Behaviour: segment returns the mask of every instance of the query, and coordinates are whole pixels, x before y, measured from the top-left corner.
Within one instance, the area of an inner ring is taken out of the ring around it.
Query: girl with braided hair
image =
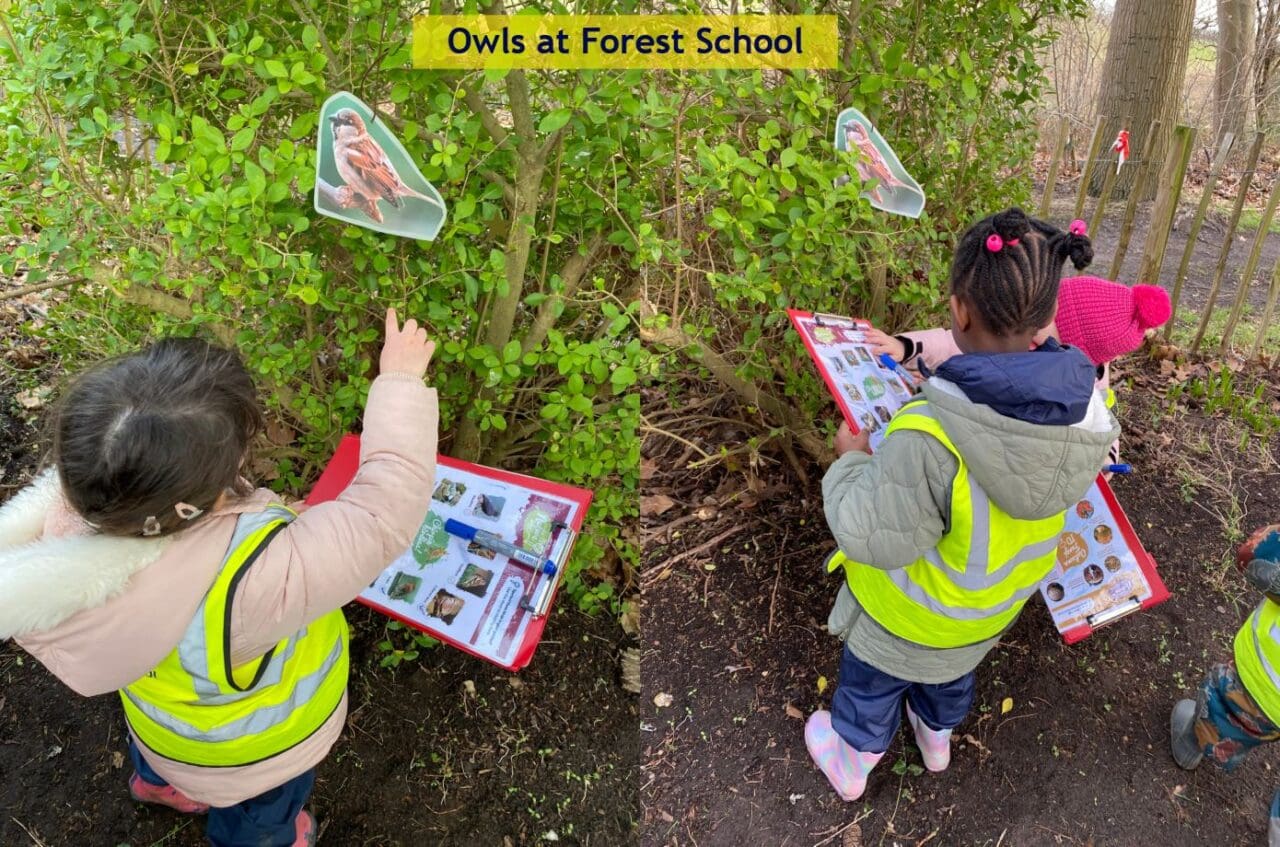
[[[1173,313],[1168,292],[1159,286],[1141,284],[1132,286],[1092,276],[1082,275],[1061,279],[1056,318],[1033,339],[1033,347],[1052,335],[1063,344],[1079,348],[1095,364],[1097,375],[1096,387],[1103,392],[1114,411],[1114,394],[1110,389],[1109,362],[1139,348],[1147,334],[1165,323]],[[927,375],[944,361],[960,352],[949,328],[931,328],[891,336],[876,329],[868,330],[866,340],[875,354],[886,353],[906,367]],[[1085,224],[1077,219],[1068,233],[1083,239]],[[1109,450],[1108,463],[1120,462],[1118,439]],[[1043,231],[1051,231],[1051,225],[1033,221]],[[1076,255],[1083,261],[1085,255],[1081,249]],[[1084,267],[1073,258],[1077,271]]]
[[[1081,351],[1036,336],[1054,319],[1063,263],[1088,264],[1093,249],[1082,232],[1063,232],[1012,209],[978,222],[960,238],[951,270],[952,335],[960,352],[944,361],[923,385],[922,398],[903,407],[892,419],[878,453],[870,456],[866,432],[854,436],[843,425],[835,438],[838,457],[823,478],[824,513],[839,547],[827,562],[827,571],[842,570],[845,579],[827,625],[845,644],[831,709],[813,713],[804,734],[811,755],[843,800],[855,800],[863,794],[869,773],[890,745],[905,712],[928,770],[944,771],[950,761],[950,736],[971,708],[975,692],[974,669],[997,643],[1051,568],[1066,512],[1090,487],[1120,429],[1095,386],[1095,367]]]

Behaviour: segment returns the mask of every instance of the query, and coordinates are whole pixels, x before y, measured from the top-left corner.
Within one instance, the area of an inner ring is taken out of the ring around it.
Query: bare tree
[[[1257,22],[1254,52],[1254,101],[1258,128],[1266,132],[1272,132],[1280,121],[1280,39],[1280,0],[1256,0],[1256,16]]]
[[[1230,131],[1238,138],[1243,138],[1248,119],[1252,97],[1252,60],[1255,32],[1255,0],[1217,0],[1217,24],[1218,46],[1215,75],[1214,126],[1216,137],[1220,137],[1224,131]]]
[[[1131,151],[1144,150],[1146,135],[1156,120],[1162,128],[1153,150],[1154,160],[1162,160],[1175,124],[1189,52],[1191,30],[1196,4],[1195,0],[1116,0],[1099,94],[1099,115],[1111,116],[1107,137],[1113,137],[1127,116]],[[1133,179],[1134,168],[1126,168],[1115,183],[1116,196],[1126,196]],[[1092,189],[1099,190],[1106,169],[1099,168]],[[1150,197],[1155,191],[1154,179],[1145,191]]]

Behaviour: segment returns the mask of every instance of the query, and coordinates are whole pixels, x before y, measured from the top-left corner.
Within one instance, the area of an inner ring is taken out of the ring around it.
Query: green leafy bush
[[[663,231],[666,285],[651,303],[650,339],[696,351],[697,362],[716,355],[733,370],[729,380],[716,364],[707,368],[752,405],[761,405],[780,426],[775,435],[812,433],[814,416],[831,402],[785,319],[786,307],[865,316],[890,329],[935,325],[944,318],[950,254],[961,231],[976,218],[1029,200],[1029,167],[1035,141],[1035,107],[1045,80],[1038,56],[1054,36],[1052,22],[1086,9],[1082,0],[1000,0],[978,3],[967,0],[868,1],[853,5],[853,17],[841,19],[842,58],[839,70],[818,72],[712,73],[686,76],[671,103],[670,146],[683,154],[670,181],[678,194],[675,217]],[[852,105],[874,122],[927,194],[926,212],[916,221],[876,211],[862,198],[850,156],[834,151],[835,120]],[[853,182],[835,191],[832,180],[850,172]]]
[[[27,267],[29,281],[67,279],[75,293],[51,319],[48,337],[73,363],[134,346],[151,334],[207,332],[238,346],[257,373],[278,419],[263,476],[296,491],[359,416],[380,343],[382,312],[388,304],[424,321],[439,344],[432,377],[442,403],[442,449],[452,455],[593,488],[597,494],[565,587],[585,608],[618,607],[618,597],[597,581],[637,554],[618,528],[636,512],[638,399],[632,389],[656,367],[637,341],[636,267],[652,250],[653,235],[636,228],[656,196],[649,127],[670,118],[660,101],[643,93],[643,73],[452,73],[410,71],[409,9],[389,0],[332,4],[47,1],[14,5],[5,15],[0,54],[6,73],[0,148],[4,223],[23,240],[0,264],[5,274]],[[345,88],[377,108],[449,203],[447,224],[434,243],[409,242],[319,217],[311,209],[318,111],[325,97]]]

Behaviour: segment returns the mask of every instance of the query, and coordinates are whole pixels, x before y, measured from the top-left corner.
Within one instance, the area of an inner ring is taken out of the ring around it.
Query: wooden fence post
[[[1213,191],[1229,154],[1235,135],[1227,131],[1222,137],[1207,180],[1204,186],[1199,205],[1189,231],[1187,243],[1175,280],[1171,296],[1172,316],[1166,324],[1164,336],[1166,340],[1170,340],[1174,324],[1177,319],[1177,310],[1183,285],[1195,247],[1199,232],[1213,195]]]
[[[1049,216],[1051,203],[1055,188],[1061,160],[1069,133],[1069,119],[1064,115],[1060,119],[1058,136],[1046,178],[1044,191],[1039,209],[1039,218],[1045,218]]]
[[[1089,224],[1089,233],[1096,233],[1100,231],[1106,208],[1109,202],[1118,178],[1119,168],[1110,167],[1111,161],[1107,161],[1108,166],[1094,211]],[[1120,125],[1122,130],[1128,128],[1131,118],[1127,114]],[[1118,152],[1116,158],[1118,163]]]
[[[1239,186],[1239,190],[1223,241],[1223,244],[1209,293],[1207,297],[1199,326],[1191,348],[1193,354],[1199,349],[1216,303],[1238,223],[1261,151],[1265,136],[1263,132],[1257,132],[1246,163]]]
[[[1169,235],[1178,204],[1197,131],[1194,127],[1177,126],[1158,178],[1157,194],[1136,278],[1139,283],[1158,284]]]
[[[1116,251],[1109,275],[1112,280],[1118,279],[1127,251],[1132,234],[1134,220],[1139,200],[1143,193],[1150,168],[1156,139],[1161,125],[1161,121],[1154,121],[1147,134],[1140,160],[1135,164],[1138,169],[1126,206]]]
[[[1271,193],[1261,219],[1260,226],[1256,234],[1252,248],[1242,272],[1230,315],[1224,330],[1219,349],[1219,353],[1226,353],[1243,312],[1245,301],[1254,281],[1254,276],[1269,229],[1280,199],[1280,181],[1274,181],[1271,188]]]
[[[1280,259],[1278,259],[1273,270],[1268,298],[1260,320],[1255,341],[1250,353],[1250,358],[1257,358],[1262,351],[1263,346],[1280,290]]]
[[[1099,115],[1088,151],[1072,218],[1080,218],[1083,212],[1085,201],[1095,162],[1100,153],[1104,129],[1108,120],[1107,116]]]

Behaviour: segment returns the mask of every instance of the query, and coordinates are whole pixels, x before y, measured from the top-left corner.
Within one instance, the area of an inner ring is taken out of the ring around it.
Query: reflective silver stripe
[[[192,678],[195,695],[201,703],[212,705],[233,702],[251,695],[252,691],[223,694],[211,677],[208,666],[208,652],[205,636],[205,612],[208,595],[207,591],[193,619],[187,628],[177,648],[179,662],[184,671]],[[238,518],[222,567],[252,534],[281,519],[291,520],[293,516],[287,509],[273,504],[261,512],[241,514]]]
[[[1262,651],[1260,642],[1261,638],[1257,630],[1258,623],[1262,609],[1260,605],[1252,615],[1249,624],[1251,639],[1259,662],[1271,681],[1272,685],[1280,690],[1280,676],[1271,665]],[[1274,641],[1280,641],[1280,626],[1273,624],[1268,634]]]
[[[948,605],[926,593],[924,589],[911,578],[906,568],[883,571],[899,590],[916,603],[940,615],[957,620],[980,620],[1000,614],[1027,600],[1039,587],[1038,583],[1016,590],[1008,599],[991,607],[979,608],[964,606],[960,607]]]
[[[297,642],[306,636],[306,628],[288,639],[284,652],[273,654],[257,686],[243,691],[234,691],[224,694],[200,695],[196,705],[205,706],[221,705],[235,702],[255,694],[264,688],[281,683],[284,665],[294,654]]]
[[[306,706],[341,659],[343,646],[341,634],[320,668],[308,675],[299,679],[288,699],[274,706],[259,709],[237,720],[207,730],[202,730],[138,698],[129,689],[122,689],[134,706],[151,720],[185,739],[200,742],[216,743],[239,739],[263,733],[284,722],[301,706]]]
[[[1001,582],[1018,566],[1051,553],[1057,548],[1059,539],[1055,537],[1025,546],[997,570],[989,574],[985,571],[985,563],[980,564],[975,568],[971,562],[965,572],[961,572],[945,564],[936,548],[927,551],[924,558],[956,586],[969,591],[981,591]]]

